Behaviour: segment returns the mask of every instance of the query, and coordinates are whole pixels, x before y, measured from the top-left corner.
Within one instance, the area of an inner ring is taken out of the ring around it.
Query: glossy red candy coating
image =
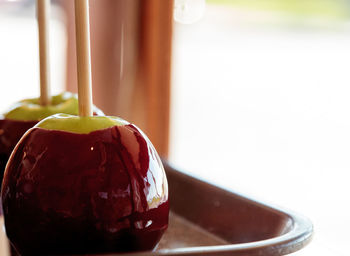
[[[75,254],[149,250],[155,247],[168,225],[169,210],[167,181],[161,161],[149,140],[134,125],[124,125],[97,131],[87,134],[80,134],[36,128],[31,129],[22,139],[11,156],[6,171],[1,194],[7,234],[14,247],[23,255],[34,255]]]
[[[22,121],[5,119],[0,116],[0,185],[2,180],[6,164],[11,153],[17,143],[26,131],[34,126],[38,121]]]
[[[18,142],[26,131],[31,128],[39,122],[38,120],[27,121],[7,119],[0,115],[0,189],[2,182],[3,176],[8,159],[11,155],[12,151]],[[104,115],[104,113],[96,107],[94,107],[93,115],[98,116]]]

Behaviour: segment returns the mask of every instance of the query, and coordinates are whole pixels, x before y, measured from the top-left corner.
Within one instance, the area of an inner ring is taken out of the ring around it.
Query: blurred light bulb
[[[177,22],[185,24],[191,24],[196,22],[200,20],[204,14],[205,10],[205,6],[206,4],[205,0],[175,0],[174,14],[174,18]]]

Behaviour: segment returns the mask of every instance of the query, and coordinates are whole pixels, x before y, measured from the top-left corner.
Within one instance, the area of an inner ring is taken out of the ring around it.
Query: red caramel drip
[[[6,164],[11,153],[17,143],[26,131],[34,126],[38,121],[21,121],[4,119],[0,119],[0,185],[2,180]]]
[[[86,134],[76,134],[60,131],[50,131],[35,127],[26,134],[9,161],[3,184],[2,195],[6,229],[11,242],[22,255],[71,254],[150,250],[154,248],[159,241],[168,224],[169,207],[167,189],[160,192],[156,187],[167,187],[164,171],[161,165],[153,160],[153,155],[157,155],[152,145],[134,125],[114,127]],[[152,160],[152,168],[149,167]]]
[[[142,164],[143,159],[139,157],[139,161],[141,168],[137,169],[133,159],[136,156],[132,156],[130,152],[126,148],[123,144],[121,140],[121,134],[120,130],[129,127],[133,127],[130,125],[115,129],[116,134],[115,139],[117,140],[119,147],[118,152],[120,152],[120,158],[122,161],[126,170],[130,170],[127,173],[129,177],[130,183],[132,188],[131,190],[133,202],[133,210],[141,212],[145,211],[147,208],[147,200],[143,192],[145,185],[143,178],[146,177],[141,177],[142,173],[147,173],[148,169],[148,160],[146,166]],[[139,151],[147,150],[147,144],[146,148],[141,146],[141,143],[137,143],[139,144]],[[134,134],[135,138],[138,136]],[[142,169],[142,165],[144,168],[146,169]]]

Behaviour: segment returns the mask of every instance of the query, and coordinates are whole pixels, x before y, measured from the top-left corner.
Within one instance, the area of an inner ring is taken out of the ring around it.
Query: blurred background
[[[315,238],[308,248],[292,255],[349,255],[347,244],[350,225],[350,173],[350,74],[350,2],[346,0],[207,0],[203,15],[196,16],[195,10],[203,7],[201,1],[193,0],[195,19],[185,24],[172,21],[172,1],[112,0],[91,0],[91,14],[94,102],[108,114],[118,115],[134,122],[146,131],[160,153],[175,165],[196,176],[229,189],[300,212],[312,219],[315,226]],[[37,30],[34,1],[27,0],[9,1],[0,0],[0,111],[5,111],[14,101],[39,95],[39,76]],[[51,33],[52,84],[55,94],[65,89],[76,91],[74,44],[74,31],[72,27],[72,0],[55,0],[52,8]]]

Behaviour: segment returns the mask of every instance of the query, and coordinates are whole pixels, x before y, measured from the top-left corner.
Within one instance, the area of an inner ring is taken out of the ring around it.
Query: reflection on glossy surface
[[[97,131],[87,134],[80,134],[36,128],[31,129],[21,141],[12,155],[6,170],[2,191],[2,196],[6,227],[8,236],[16,248],[25,255],[63,254],[124,251],[153,249],[160,239],[168,224],[168,187],[163,167],[155,150],[147,138],[134,126],[130,124]]]
[[[38,121],[21,121],[5,119],[0,116],[0,185],[2,180],[6,164],[11,153],[13,149],[19,140],[27,130],[33,127]]]

